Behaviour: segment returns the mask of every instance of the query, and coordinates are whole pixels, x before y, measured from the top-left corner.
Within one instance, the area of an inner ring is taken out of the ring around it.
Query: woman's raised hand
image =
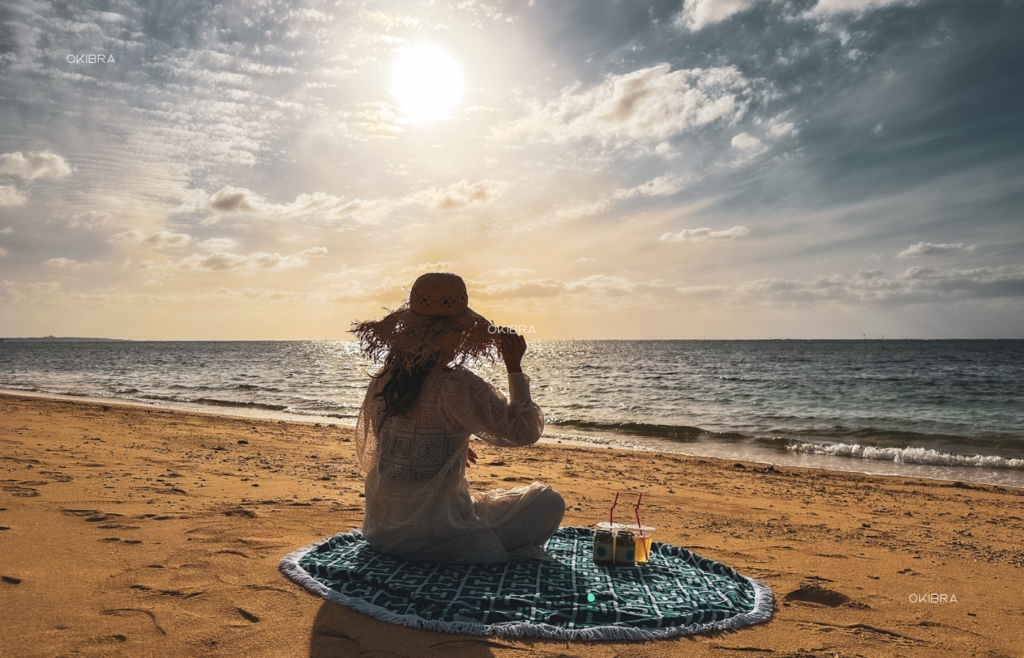
[[[521,360],[527,349],[526,338],[516,333],[514,329],[509,328],[504,332],[499,334],[498,341],[499,351],[509,373],[522,373]]]

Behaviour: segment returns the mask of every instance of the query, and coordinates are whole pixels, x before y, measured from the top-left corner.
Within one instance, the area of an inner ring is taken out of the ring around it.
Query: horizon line
[[[874,342],[914,340],[916,341],[947,341],[956,340],[997,341],[1024,340],[1024,336],[1018,337],[888,337],[868,337],[863,335],[859,337],[838,338],[834,337],[804,338],[778,337],[754,338],[571,338],[531,338],[528,342],[542,342],[546,341],[559,342],[585,341],[590,342],[688,342],[739,341],[759,342],[776,341],[847,341]],[[145,339],[98,337],[51,336],[32,337],[0,337],[0,341],[79,342],[335,342],[358,343],[358,339],[316,338],[270,338],[260,339],[246,338]]]

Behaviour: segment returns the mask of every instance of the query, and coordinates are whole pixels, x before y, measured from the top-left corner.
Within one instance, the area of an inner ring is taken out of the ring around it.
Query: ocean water
[[[843,470],[978,482],[1024,487],[1024,340],[862,341],[532,341],[523,368],[531,376],[534,399],[546,411],[548,439],[638,446],[643,449]],[[165,406],[274,417],[315,417],[327,422],[354,423],[372,366],[360,357],[354,343],[325,341],[265,342],[82,342],[0,341],[0,389],[132,400]],[[503,367],[483,364],[475,370],[500,388],[507,389]]]

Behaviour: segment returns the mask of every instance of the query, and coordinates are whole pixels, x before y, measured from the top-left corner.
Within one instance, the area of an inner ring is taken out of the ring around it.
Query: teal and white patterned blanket
[[[740,575],[731,568],[675,546],[654,542],[649,563],[634,567],[598,567],[592,561],[593,530],[569,527],[559,529],[546,546],[552,562],[530,561],[491,565],[454,565],[402,561],[377,552],[367,544],[358,530],[339,535],[291,553],[281,562],[281,570],[296,583],[326,599],[389,622],[435,631],[507,637],[533,636],[567,639],[650,639],[739,627],[764,621],[772,615],[772,594],[764,584]]]

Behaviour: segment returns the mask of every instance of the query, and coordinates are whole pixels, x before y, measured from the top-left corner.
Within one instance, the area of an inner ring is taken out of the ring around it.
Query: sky
[[[56,2],[13,0],[0,6],[0,336],[87,336],[158,340],[346,339],[352,322],[377,317],[401,304],[417,275],[429,271],[455,271],[467,281],[472,308],[499,324],[520,326],[528,339],[1024,338],[1024,4],[1019,0],[690,0],[655,3],[621,0],[375,2],[134,0]]]

